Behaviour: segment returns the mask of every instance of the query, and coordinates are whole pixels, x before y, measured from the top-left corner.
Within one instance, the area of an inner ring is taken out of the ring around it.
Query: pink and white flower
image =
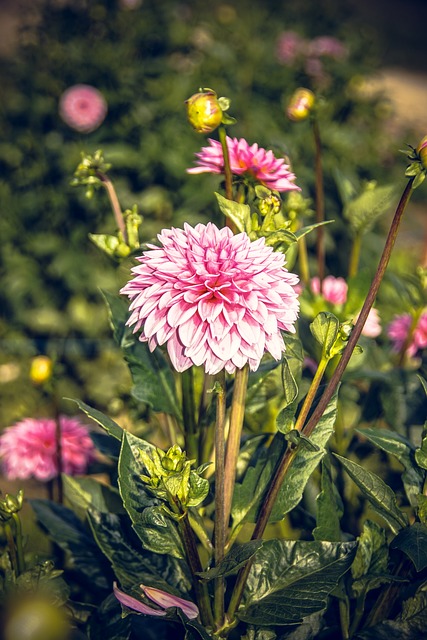
[[[6,429],[0,437],[0,454],[2,470],[7,479],[27,479],[31,477],[41,481],[46,481],[50,480],[58,475],[57,445],[56,438],[56,420],[49,418],[27,418]],[[60,419],[61,433],[61,464],[63,473],[74,475],[85,473],[89,463],[95,458],[95,448],[89,435],[87,427],[76,418],[62,415]]]
[[[329,275],[322,280],[322,287],[320,287],[320,279],[316,276],[311,279],[310,286],[313,293],[317,295],[321,295],[323,299],[335,305],[341,305],[345,303],[347,298],[348,286],[343,277],[336,277]]]
[[[368,315],[362,330],[362,333],[365,337],[374,338],[378,337],[382,333],[381,319],[378,310],[375,308],[371,308]],[[353,320],[355,324],[360,314],[357,314]]]
[[[244,139],[231,138],[227,136],[226,140],[229,153],[231,172],[235,175],[249,175],[270,189],[282,192],[301,189],[294,182],[295,176],[289,169],[283,158],[276,158],[271,150],[267,151],[256,144],[251,145]],[[224,161],[221,143],[213,139],[209,139],[210,146],[202,148],[200,152],[196,153],[197,166],[186,170],[191,174],[209,173],[220,174],[224,172]]]
[[[393,349],[398,352],[403,348],[408,338],[409,333],[412,329],[413,319],[410,313],[405,313],[395,317],[389,325],[387,329],[387,334],[393,344]],[[413,356],[419,351],[427,347],[427,311],[423,311],[412,333],[411,339],[406,351],[408,355]]]
[[[176,607],[182,610],[189,619],[194,619],[198,617],[199,613],[198,607],[194,603],[156,588],[145,586],[141,584],[140,587],[145,595],[149,599],[161,608],[156,609],[129,595],[120,590],[114,582],[113,587],[114,594],[121,604],[140,613],[153,616],[165,616],[168,608]]]
[[[282,253],[274,253],[271,247],[266,246],[264,237],[252,242],[245,232],[234,236],[229,228],[218,229],[213,223],[199,224],[194,228],[187,224],[181,229],[163,230],[158,237],[162,247],[148,245],[150,249],[138,259],[141,264],[131,269],[136,276],[120,291],[131,299],[129,325],[134,325],[134,332],[141,330],[140,341],[147,342],[151,352],[159,345],[167,344],[167,350],[175,370],[182,372],[193,365],[204,366],[206,373],[215,374],[225,368],[229,374],[249,363],[250,370],[256,370],[265,352],[269,352],[275,359],[280,359],[285,347],[281,330],[293,332],[299,309],[298,299],[294,288],[299,278],[284,268],[285,259]]]
[[[107,104],[101,92],[94,87],[84,84],[78,84],[68,88],[61,96],[59,106],[59,113],[64,122],[69,126],[79,132],[84,133],[90,133],[99,127],[105,118],[107,113]]]
[[[302,54],[304,54],[307,47],[307,41],[294,31],[284,31],[279,38],[276,52],[278,61],[286,65],[290,65]]]

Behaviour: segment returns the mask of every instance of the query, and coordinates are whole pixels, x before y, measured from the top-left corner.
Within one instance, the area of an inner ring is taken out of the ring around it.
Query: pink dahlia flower
[[[313,277],[311,280],[310,286],[313,293],[317,295],[321,295],[323,299],[335,305],[343,304],[346,302],[347,296],[348,286],[345,280],[341,277],[336,277],[329,275],[324,278],[322,282],[322,290],[320,293],[320,281],[318,277]]]
[[[187,224],[181,229],[163,230],[158,236],[163,248],[152,246],[138,259],[141,264],[131,269],[136,276],[120,291],[131,299],[129,325],[134,325],[134,332],[142,329],[140,340],[148,343],[150,350],[165,343],[174,368],[181,372],[193,365],[203,366],[208,374],[215,374],[224,368],[230,373],[248,363],[252,371],[257,369],[266,350],[277,360],[285,348],[280,330],[293,331],[299,308],[295,287],[298,277],[284,269],[285,259],[282,253],[274,253],[262,238],[252,242],[244,232],[234,236],[229,228],[218,229],[213,223],[199,224],[194,228]]]
[[[45,418],[36,419],[27,418],[6,429],[0,437],[0,456],[4,475],[9,479],[27,479],[32,477],[42,481],[47,481],[57,476],[58,472],[56,438],[56,423],[55,419]],[[61,415],[60,418],[62,471],[70,475],[80,474],[86,472],[89,462],[95,457],[95,448],[88,433],[87,427],[76,418]]]
[[[301,189],[293,183],[295,175],[291,173],[283,158],[276,158],[271,150],[267,151],[256,144],[250,146],[245,139],[226,137],[229,153],[231,172],[236,175],[248,174],[270,189],[282,192]],[[209,139],[210,147],[204,147],[196,154],[198,166],[188,169],[187,172],[192,174],[207,173],[221,174],[224,170],[224,162],[222,149],[219,141]]]
[[[378,337],[381,333],[382,329],[380,316],[378,310],[375,308],[371,308],[368,315],[362,330],[362,335],[370,338],[374,338]],[[360,314],[357,314],[353,321],[355,324]]]
[[[348,54],[348,49],[341,41],[334,37],[330,36],[321,36],[314,39],[309,43],[307,51],[309,56],[325,56],[340,60],[345,58]]]
[[[277,48],[277,59],[282,63],[286,65],[290,65],[297,59],[300,54],[304,54],[307,46],[306,40],[304,39],[295,32],[291,31],[287,31],[282,33],[278,41]]]
[[[89,85],[79,84],[68,88],[61,96],[59,106],[59,112],[61,117],[67,125],[81,133],[90,133],[99,127],[105,118],[107,111],[107,104],[103,96],[100,91]]]
[[[398,352],[402,349],[406,341],[412,325],[413,319],[411,315],[407,313],[395,317],[389,325],[387,331],[388,336],[393,344],[393,349]],[[408,346],[407,351],[408,355],[413,356],[420,350],[427,347],[427,310],[421,314],[421,315],[413,332],[410,344]]]

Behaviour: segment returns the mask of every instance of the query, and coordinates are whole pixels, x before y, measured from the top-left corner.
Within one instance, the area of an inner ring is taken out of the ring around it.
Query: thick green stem
[[[183,372],[181,376],[182,390],[182,406],[184,429],[186,450],[188,458],[198,461],[198,453],[197,430],[195,415],[194,384],[193,370],[191,366],[190,368]]]
[[[308,257],[307,246],[305,237],[304,236],[298,240],[298,248],[299,268],[301,280],[306,286],[309,284],[310,279]]]
[[[234,489],[237,460],[240,448],[240,443],[244,417],[247,386],[249,369],[247,364],[241,369],[237,369],[235,376],[234,387],[231,406],[229,434],[227,444],[225,467],[224,496],[224,518],[227,525],[230,516],[232,499]]]
[[[218,129],[220,143],[222,148],[224,163],[225,190],[226,198],[230,200],[234,199],[233,198],[232,187],[232,174],[230,164],[229,156],[229,152],[226,139],[226,131],[224,126],[220,126]]]
[[[362,242],[362,234],[357,232],[354,238],[350,256],[348,276],[351,278],[357,275],[359,264]]]
[[[393,249],[401,219],[412,192],[413,177],[407,184],[397,207],[377,270],[366,299],[345,349],[331,379],[311,417],[305,425],[300,424],[299,428],[305,437],[310,436],[327,407],[335,392],[359,338],[367,317],[376,297]],[[288,447],[276,472],[262,507],[261,511],[251,539],[259,539],[263,534],[282,483],[299,449]],[[251,560],[241,570],[238,575],[230,603],[228,617],[231,622],[240,603],[251,565]]]
[[[122,235],[124,242],[127,243],[128,241],[126,226],[124,220],[123,214],[121,208],[115,189],[111,181],[106,174],[97,171],[97,175],[107,192],[116,222],[118,228]]]
[[[323,180],[322,157],[322,152],[319,127],[316,119],[314,119],[312,124],[315,147],[315,196],[316,218],[316,222],[320,223],[324,222],[324,189]],[[322,291],[322,283],[324,278],[325,268],[324,228],[323,224],[317,228],[317,234],[316,247],[317,257],[318,275],[320,283],[320,291]]]
[[[17,565],[19,574],[25,573],[25,558],[23,548],[23,544],[22,527],[20,518],[18,513],[14,513],[12,517],[14,521],[15,527],[15,539],[16,545]]]
[[[17,553],[16,545],[11,526],[10,525],[10,520],[4,523],[4,528],[5,536],[7,541],[10,558],[12,569],[17,578],[20,574]]]
[[[227,522],[225,518],[224,489],[225,463],[225,416],[226,412],[225,391],[225,375],[224,370],[218,375],[216,397],[215,451],[215,529],[214,533],[215,561],[216,566],[223,560],[224,556],[227,526]],[[225,585],[223,576],[215,579],[214,592],[214,611],[216,628],[221,628],[224,623],[224,605]]]
[[[303,427],[308,414],[311,408],[312,404],[317,392],[319,386],[322,379],[327,366],[329,359],[323,356],[319,364],[308,391],[303,404],[297,418],[294,429],[301,431]]]

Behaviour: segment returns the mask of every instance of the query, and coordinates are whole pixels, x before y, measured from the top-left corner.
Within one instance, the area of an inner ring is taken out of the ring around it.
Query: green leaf
[[[67,500],[76,508],[86,512],[89,508],[93,508],[104,513],[125,513],[123,505],[118,491],[112,487],[99,482],[93,478],[89,477],[74,477],[63,474],[63,481],[64,493]]]
[[[297,398],[298,392],[298,387],[296,383],[295,379],[292,373],[288,359],[285,357],[283,357],[282,364],[282,380],[284,393],[283,404],[284,408],[289,406]]]
[[[415,523],[401,530],[391,543],[389,548],[398,549],[406,554],[411,559],[418,573],[427,567],[427,527],[421,523],[415,522]]]
[[[365,233],[370,230],[377,219],[388,211],[395,195],[396,190],[394,185],[383,186],[379,187],[372,183],[368,183],[361,194],[349,201],[345,206],[343,212],[343,217],[350,221],[351,226],[356,233]]]
[[[128,305],[125,299],[104,291],[103,295],[109,308],[111,322],[115,340],[121,348],[130,370],[134,385],[131,393],[137,400],[148,404],[157,412],[163,412],[181,419],[181,410],[176,394],[174,377],[170,368],[159,347],[151,353],[147,345],[136,338],[129,327],[125,327],[128,316]]]
[[[218,193],[215,193],[221,212],[232,221],[240,232],[245,232],[249,234],[251,231],[251,220],[250,207],[245,204],[235,202],[224,197]]]
[[[206,580],[211,580],[220,576],[226,576],[235,574],[248,560],[254,556],[261,547],[263,543],[262,540],[253,540],[245,543],[233,546],[222,561],[216,566],[210,570],[198,573],[199,576]]]
[[[205,628],[195,619],[188,619],[184,612],[180,608],[176,608],[176,614],[180,619],[186,631],[186,640],[212,640],[212,636],[208,634]]]
[[[342,541],[342,533],[340,527],[340,520],[344,511],[343,504],[332,475],[332,468],[329,456],[325,456],[322,462],[321,491],[317,497],[317,515],[316,517],[317,525],[313,532],[314,540],[334,541]]]
[[[90,618],[89,625],[89,636],[90,640],[105,640],[109,639],[120,640],[130,640],[132,629],[131,630],[132,620],[130,616],[122,617],[122,609],[120,604],[114,595],[110,594],[101,604]]]
[[[369,440],[388,454],[392,455],[400,461],[405,470],[402,475],[402,479],[409,502],[412,506],[416,506],[418,496],[422,491],[425,475],[416,465],[415,460],[417,456],[416,451],[414,456],[414,446],[405,438],[397,433],[384,429],[367,428],[355,430],[361,435]]]
[[[364,495],[372,505],[376,511],[389,525],[392,531],[396,533],[408,524],[407,516],[398,508],[396,496],[390,487],[388,487],[382,479],[372,472],[365,469],[356,463],[336,454],[333,455],[340,461],[344,468]]]
[[[310,330],[313,336],[322,347],[322,352],[325,357],[329,357],[331,349],[335,343],[337,339],[339,331],[340,323],[337,317],[333,314],[329,312],[320,312],[310,325]]]
[[[47,530],[52,540],[71,555],[73,565],[83,577],[90,587],[102,590],[111,590],[111,579],[109,567],[94,541],[83,524],[70,509],[50,501],[38,499],[31,499],[30,503],[42,527]]]
[[[110,418],[101,412],[91,407],[82,401],[77,399],[66,398],[76,403],[81,410],[103,428],[108,434],[121,441],[123,434],[123,429],[115,422]]]
[[[308,616],[326,608],[329,594],[336,586],[341,576],[349,569],[356,551],[357,543],[351,542],[341,543],[271,540],[265,542],[258,552],[249,574],[244,596],[244,607],[238,613],[238,617],[243,621],[259,625],[282,625],[299,623]]]
[[[305,236],[311,232],[312,231],[319,227],[322,227],[332,223],[336,221],[333,220],[328,220],[306,226],[299,229],[294,234],[297,239],[299,239]]]
[[[184,558],[182,544],[175,523],[168,517],[166,517],[161,502],[151,495],[140,477],[143,471],[142,465],[137,459],[141,440],[127,432],[123,439],[118,468],[120,493],[122,497],[124,506],[130,517],[135,531],[146,549],[153,552],[163,554],[169,554],[174,558]],[[147,443],[147,450],[153,447]]]

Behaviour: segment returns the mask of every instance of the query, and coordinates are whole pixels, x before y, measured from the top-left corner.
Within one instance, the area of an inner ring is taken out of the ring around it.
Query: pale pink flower
[[[68,88],[61,96],[59,106],[59,112],[61,117],[67,125],[81,133],[90,133],[99,127],[105,118],[107,111],[107,104],[101,92],[89,85],[82,84],[78,84]]]
[[[218,229],[213,223],[199,224],[194,228],[187,224],[181,229],[163,230],[158,236],[163,248],[152,245],[138,260],[141,264],[131,269],[136,276],[120,291],[131,298],[129,325],[134,325],[134,332],[142,329],[140,340],[148,343],[150,351],[165,343],[174,368],[181,372],[193,365],[204,365],[206,373],[215,374],[224,368],[230,373],[248,363],[252,371],[257,369],[266,350],[276,359],[280,359],[285,347],[280,330],[293,332],[299,309],[299,304],[294,288],[299,279],[284,268],[285,260],[283,254],[275,252],[265,244],[264,238],[251,242],[246,232],[234,236],[229,228]]]
[[[375,308],[371,308],[368,315],[362,330],[362,335],[371,338],[375,338],[380,335],[382,330],[380,316],[378,310]],[[356,315],[352,323],[356,323],[360,313]]]
[[[287,31],[282,33],[278,41],[276,52],[277,58],[280,62],[286,65],[291,65],[300,55],[304,53],[308,42],[295,32],[291,31]]]
[[[9,479],[27,479],[31,477],[43,481],[50,480],[58,475],[56,436],[56,420],[49,418],[43,418],[37,419],[27,418],[6,429],[0,437],[0,455],[3,474]],[[69,475],[73,475],[85,473],[89,463],[95,456],[95,448],[89,435],[87,427],[76,418],[62,415],[60,419],[61,433],[61,459],[62,471]]]
[[[388,336],[393,344],[393,349],[398,352],[402,349],[406,341],[413,322],[413,317],[408,313],[396,316],[389,325],[387,331]],[[427,347],[427,311],[424,311],[421,315],[413,332],[411,340],[406,352],[413,357],[418,351]]]
[[[345,304],[347,297],[348,286],[345,280],[341,277],[336,277],[329,275],[322,280],[322,288],[320,291],[320,281],[317,276],[312,278],[310,285],[312,292],[317,295],[321,295],[323,299],[335,305]]]
[[[229,153],[231,172],[236,175],[248,174],[270,189],[282,192],[301,189],[293,183],[295,176],[289,169],[283,158],[276,158],[271,150],[267,151],[256,144],[251,145],[244,139],[231,138],[227,136],[227,145]],[[221,142],[209,138],[210,147],[204,147],[196,154],[198,166],[188,169],[189,174],[210,173],[221,174],[224,170],[224,162]]]
[[[121,604],[140,613],[153,616],[165,616],[168,608],[175,607],[181,609],[189,619],[195,619],[199,614],[198,607],[194,603],[156,588],[145,586],[141,584],[140,587],[147,598],[162,608],[160,609],[155,609],[147,605],[143,602],[125,593],[119,589],[114,582],[113,587],[114,594]]]
[[[348,54],[348,49],[341,41],[334,37],[330,36],[320,36],[310,41],[307,48],[307,56],[325,56],[333,58],[336,60],[344,59]]]

